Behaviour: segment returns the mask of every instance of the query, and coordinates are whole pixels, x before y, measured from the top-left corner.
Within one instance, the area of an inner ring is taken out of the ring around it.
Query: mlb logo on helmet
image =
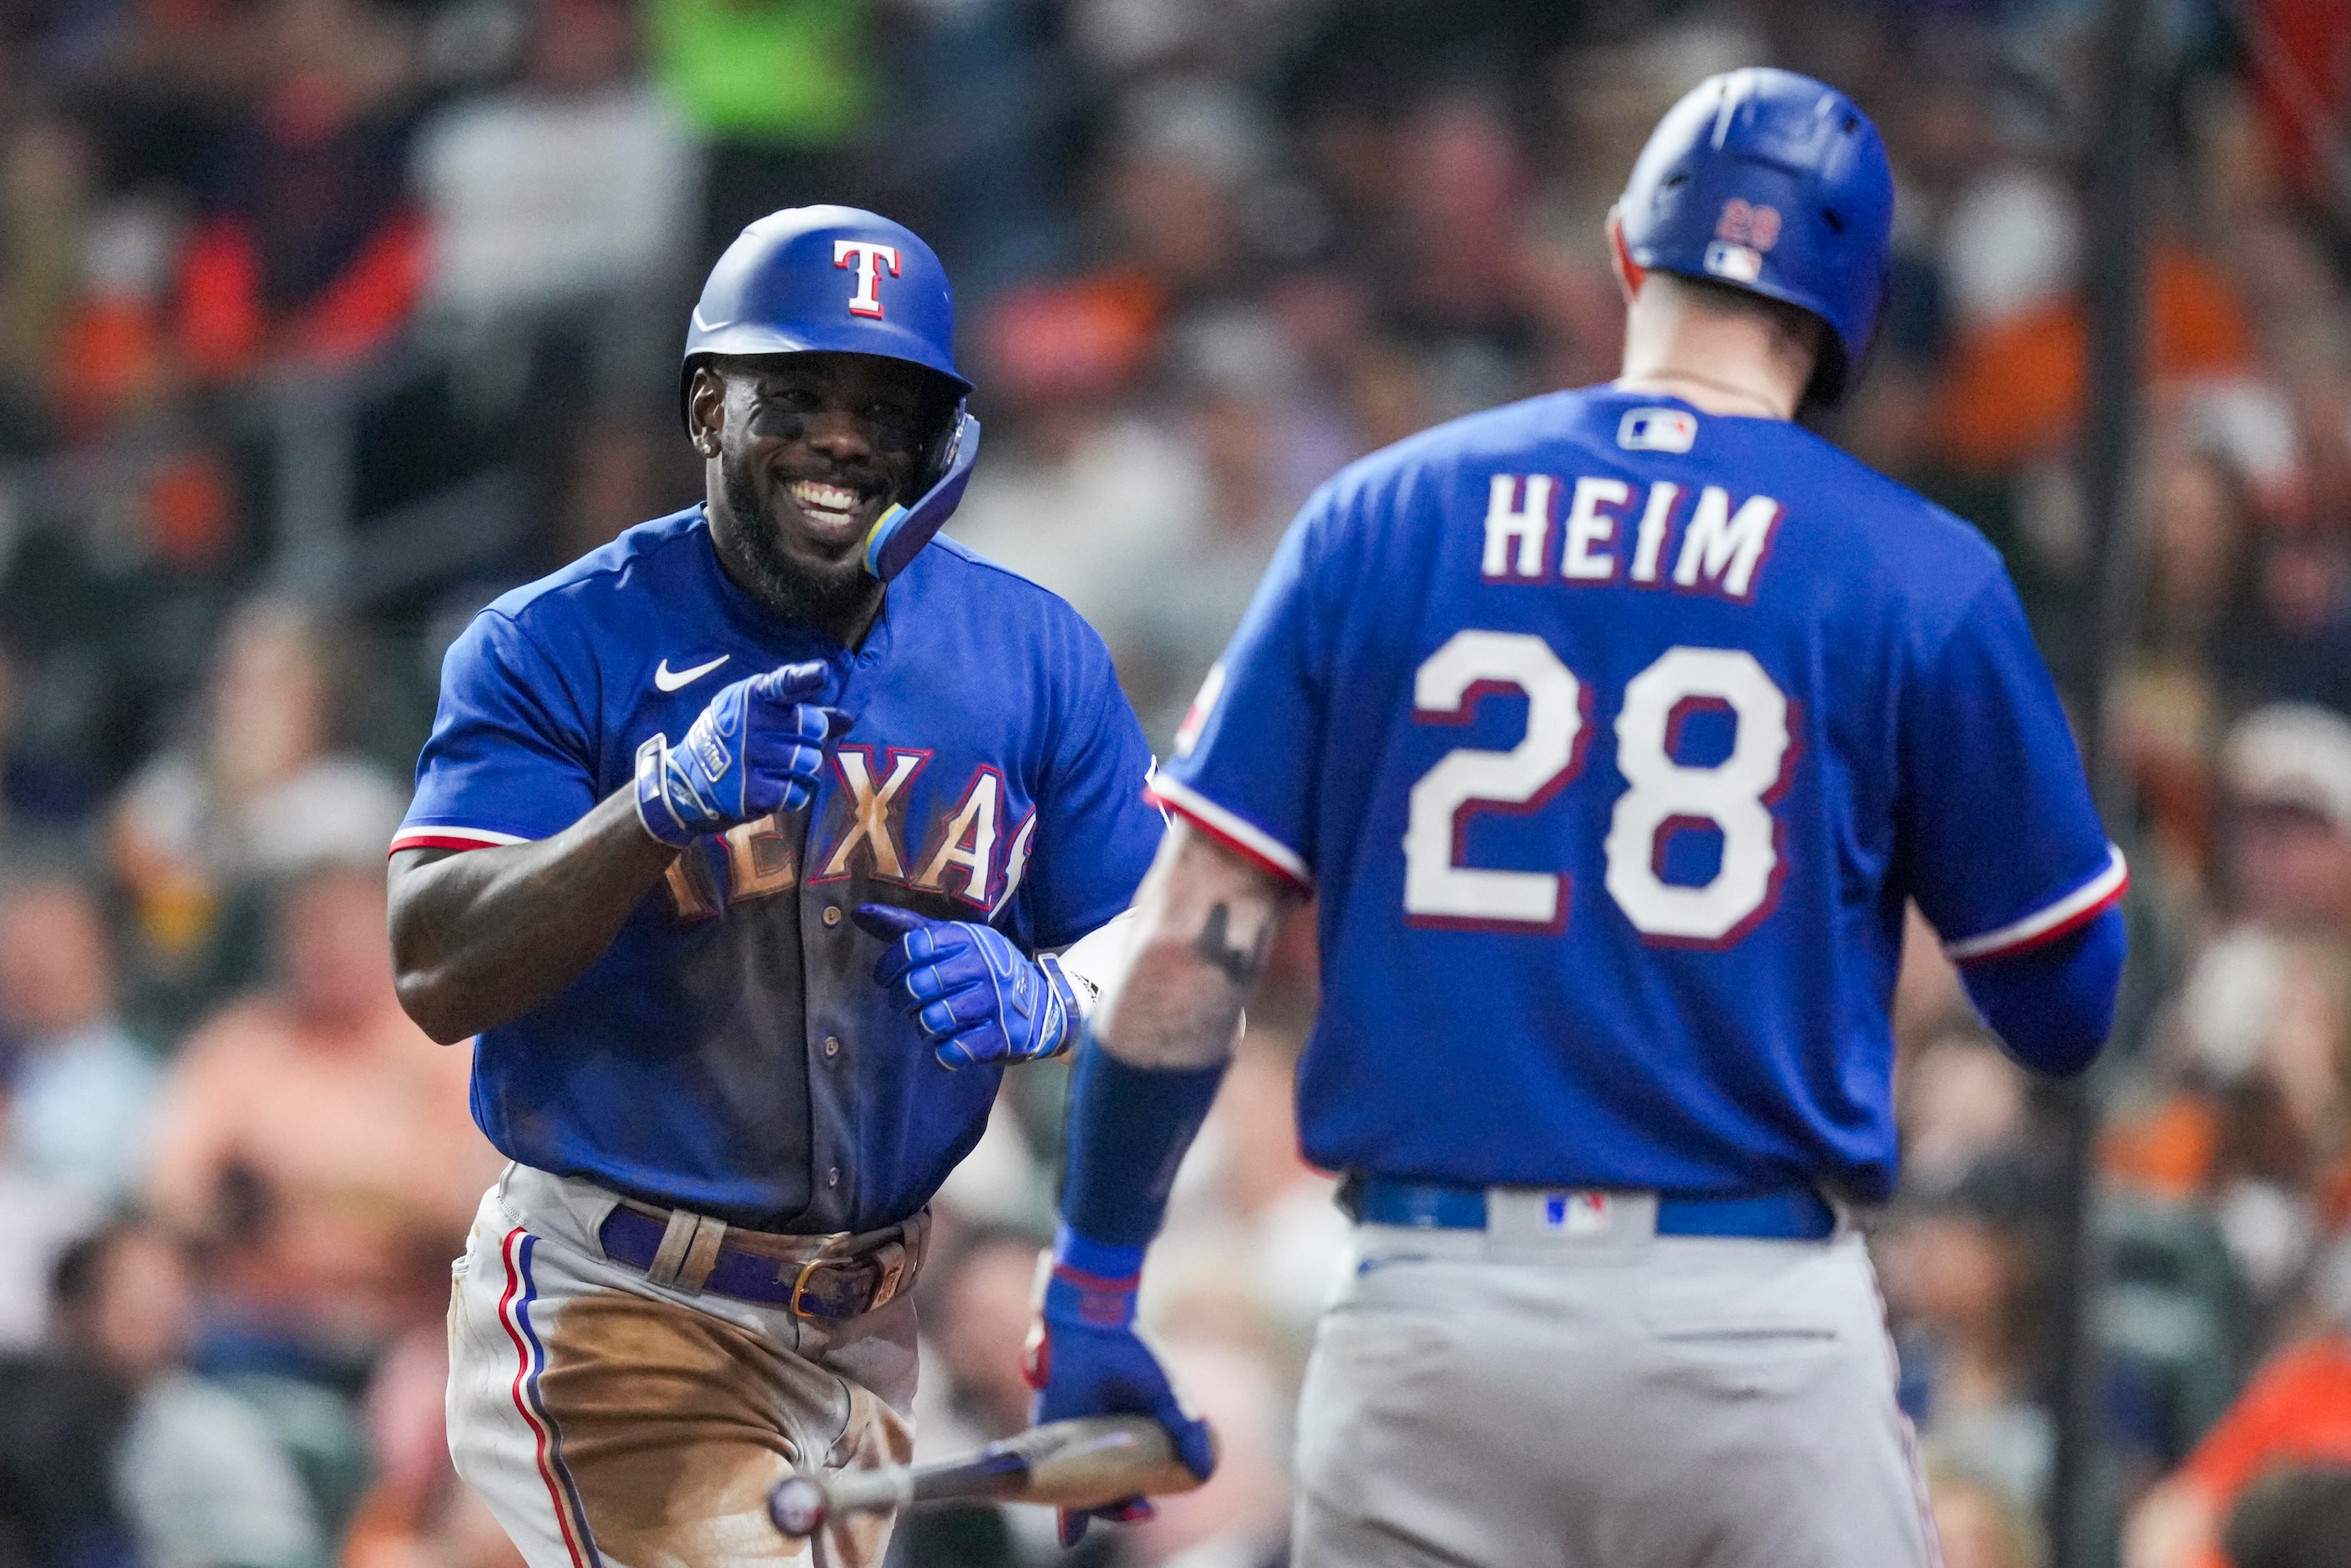
[[[1704,254],[1703,266],[1706,273],[1737,282],[1753,282],[1761,275],[1762,257],[1761,253],[1750,247],[1718,240],[1709,243]]]

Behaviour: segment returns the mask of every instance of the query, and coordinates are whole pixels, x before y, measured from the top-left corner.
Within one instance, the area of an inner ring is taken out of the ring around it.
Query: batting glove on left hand
[[[982,923],[936,920],[892,905],[866,904],[854,910],[853,919],[868,934],[893,944],[877,962],[873,975],[919,1025],[942,1064],[952,1070],[976,1064],[1023,1062],[1057,1054],[1068,1042],[1080,1012],[1076,991],[1054,958],[1030,961],[999,932]]]
[[[1040,1298],[1024,1359],[1024,1378],[1037,1393],[1031,1407],[1031,1425],[1081,1417],[1133,1413],[1150,1416],[1166,1429],[1183,1463],[1203,1482],[1212,1474],[1217,1459],[1208,1427],[1185,1407],[1152,1349],[1133,1326],[1143,1248],[1102,1245],[1062,1225],[1042,1264]],[[1076,1545],[1092,1516],[1127,1521],[1151,1517],[1154,1505],[1139,1496],[1088,1511],[1061,1511],[1059,1532],[1064,1547]]]

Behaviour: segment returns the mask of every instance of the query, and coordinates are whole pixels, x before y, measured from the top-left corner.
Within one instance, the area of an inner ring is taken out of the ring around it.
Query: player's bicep
[[[573,701],[561,671],[504,616],[486,611],[452,646],[444,660],[443,686],[433,731],[419,762],[415,795],[393,845],[401,850],[462,850],[525,842],[552,836],[585,815],[598,801],[588,721]]]
[[[2012,955],[2075,930],[2118,899],[2127,876],[2100,822],[2066,715],[2006,577],[1991,580],[1931,658],[1915,672],[1903,691],[1901,846],[1913,896],[1955,960],[1965,961]]]
[[[1164,806],[1234,855],[1299,888],[1311,888],[1316,847],[1316,787],[1323,752],[1328,691],[1324,646],[1331,634],[1321,596],[1331,566],[1319,560],[1318,509],[1313,503],[1286,537],[1225,654],[1207,678],[1176,738],[1174,755],[1155,780],[1155,794]]]

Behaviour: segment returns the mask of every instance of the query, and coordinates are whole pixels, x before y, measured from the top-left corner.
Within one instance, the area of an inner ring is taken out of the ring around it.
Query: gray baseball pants
[[[1655,1236],[1653,1199],[1618,1199],[1605,1235],[1547,1233],[1538,1194],[1495,1189],[1486,1231],[1359,1226],[1357,1265],[1319,1327],[1299,1412],[1295,1564],[1314,1568],[1940,1568],[1910,1425],[1896,1405],[1894,1355],[1863,1239],[1845,1227],[1825,1242]]]

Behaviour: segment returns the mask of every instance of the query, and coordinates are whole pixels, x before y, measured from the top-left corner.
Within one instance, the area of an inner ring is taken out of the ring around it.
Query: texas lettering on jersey
[[[636,749],[654,732],[678,742],[727,681],[809,659],[828,666],[827,701],[852,719],[810,807],[701,838],[681,854],[589,971],[529,1012],[484,1032],[475,1044],[475,1112],[493,1144],[520,1162],[760,1230],[867,1231],[919,1209],[985,1127],[999,1069],[947,1070],[872,972],[882,946],[845,914],[869,898],[988,923],[1029,952],[1071,943],[1125,909],[1163,832],[1142,792],[1150,752],[1100,639],[1061,599],[946,540],[932,541],[891,584],[882,616],[854,650],[780,621],[725,576],[699,508],[630,529],[610,546],[496,601],[452,646],[412,809],[394,846],[469,849],[555,836],[632,779]],[[841,257],[863,292],[888,298],[891,258],[870,247]]]
[[[830,797],[810,860],[811,883],[845,880],[857,875],[954,898],[985,919],[999,913],[1019,889],[1037,826],[1033,805],[1008,826],[1008,790],[1002,770],[987,763],[975,766],[964,789],[935,803],[910,829],[909,788],[935,755],[931,749],[842,745],[832,759],[837,792]],[[778,812],[705,840],[671,863],[665,883],[676,918],[688,922],[716,918],[725,908],[779,895],[800,886],[802,838],[810,826],[801,815]]]

